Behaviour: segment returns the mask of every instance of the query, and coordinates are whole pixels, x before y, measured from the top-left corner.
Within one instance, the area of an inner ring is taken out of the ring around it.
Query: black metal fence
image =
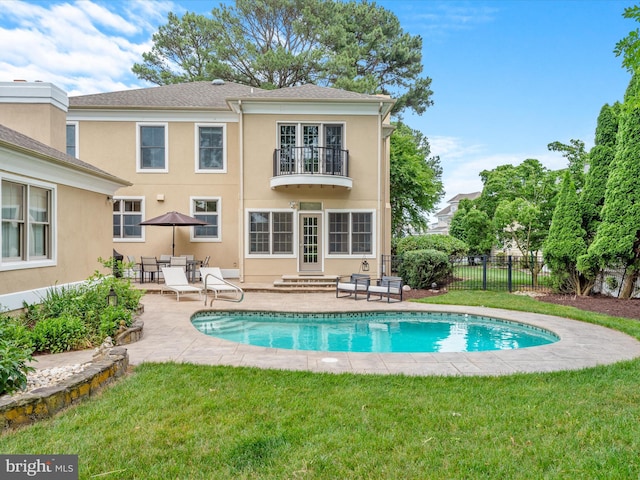
[[[450,290],[488,290],[513,292],[519,290],[546,290],[550,289],[548,273],[539,259],[533,255],[527,256],[497,255],[493,256],[483,255],[473,255],[462,257],[450,257],[451,273],[445,280],[438,283],[438,288],[446,288]],[[392,255],[382,255],[381,272],[386,275],[397,274],[402,260],[402,256]]]

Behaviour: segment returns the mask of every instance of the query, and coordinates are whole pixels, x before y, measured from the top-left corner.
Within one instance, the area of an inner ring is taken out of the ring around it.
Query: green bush
[[[419,250],[435,250],[443,252],[449,256],[454,256],[458,257],[465,256],[468,252],[468,247],[466,243],[449,235],[416,235],[401,238],[397,244],[397,254],[401,255],[407,252]]]
[[[100,315],[100,334],[103,339],[109,336],[113,338],[116,336],[118,330],[123,323],[128,328],[132,322],[132,312],[123,307],[119,306],[111,306],[104,309]]]
[[[413,288],[419,289],[430,288],[433,283],[437,283],[442,284],[452,272],[452,268],[449,259],[449,255],[443,252],[431,249],[406,252],[402,255],[402,261],[399,266],[399,275],[403,278],[404,282]]]
[[[27,387],[27,374],[35,369],[27,365],[32,359],[32,348],[27,346],[23,343],[22,334],[18,335],[18,341],[16,338],[16,333],[19,329],[14,328],[11,319],[0,317],[0,395],[9,394]]]
[[[82,319],[69,315],[62,315],[64,316],[43,319],[36,323],[32,331],[32,337],[34,346],[37,351],[43,352],[58,353],[80,348],[87,346],[87,330]]]

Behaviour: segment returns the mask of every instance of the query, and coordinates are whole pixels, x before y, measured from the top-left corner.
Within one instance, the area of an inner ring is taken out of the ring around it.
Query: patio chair
[[[194,269],[193,273],[194,281],[198,281],[203,280],[203,277],[201,272],[201,268],[203,267],[207,267],[209,266],[210,256],[206,256],[205,259],[200,262],[198,262],[194,265]]]
[[[200,270],[202,276],[205,295],[205,305],[206,303],[206,294],[210,291],[214,294],[214,298],[211,300],[225,300],[239,302],[243,300],[244,294],[243,290],[238,286],[224,279],[221,271],[219,267],[201,267]],[[220,294],[229,294],[232,296],[226,296],[220,297]]]
[[[136,260],[135,256],[127,255],[127,262],[128,264],[126,269],[125,274],[128,278],[133,278],[136,282],[141,271],[141,266]]]
[[[180,295],[183,294],[197,293],[201,299],[202,297],[202,288],[189,284],[184,270],[180,267],[162,267],[162,272],[165,280],[165,284],[161,290],[161,295],[166,291],[171,291],[176,293],[177,297],[177,301],[180,301]]]
[[[403,286],[403,281],[401,277],[393,276],[384,276],[376,282],[376,285],[370,285],[367,290],[367,301],[370,301],[370,295],[379,295],[378,301],[386,297],[389,304],[392,300],[392,296],[398,297],[400,298],[393,301],[402,302]]]
[[[187,258],[183,256],[176,257],[171,255],[169,265],[171,267],[181,267],[186,274],[187,268]]]
[[[359,292],[365,294],[370,284],[370,276],[367,274],[360,274],[354,273],[350,275],[338,277],[336,284],[336,298],[349,297],[352,295],[357,301]],[[341,292],[346,292],[348,295],[340,295]]]
[[[155,278],[158,284],[161,271],[158,265],[156,257],[147,257],[141,256],[141,283],[144,283],[146,275],[149,275],[149,279],[151,282]]]

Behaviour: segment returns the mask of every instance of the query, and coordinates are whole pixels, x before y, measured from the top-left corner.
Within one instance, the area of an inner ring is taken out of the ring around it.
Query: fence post
[[[483,269],[483,288],[481,289],[486,290],[487,288],[487,255],[483,255],[482,257]]]
[[[507,282],[508,286],[508,292],[512,293],[512,267],[513,265],[512,260],[512,256],[510,255],[509,254],[507,262],[508,268]]]

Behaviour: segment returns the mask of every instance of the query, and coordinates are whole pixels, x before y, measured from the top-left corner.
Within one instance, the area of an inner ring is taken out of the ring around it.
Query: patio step
[[[274,281],[273,285],[277,288],[306,288],[329,289],[335,288],[336,282],[336,276],[312,275],[283,275],[281,279]]]

